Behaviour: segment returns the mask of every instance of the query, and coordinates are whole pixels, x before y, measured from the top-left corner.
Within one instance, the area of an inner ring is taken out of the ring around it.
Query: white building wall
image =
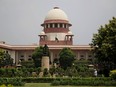
[[[66,37],[67,33],[46,33],[47,37],[47,40],[55,40],[55,37],[59,38],[57,39],[60,40],[65,40],[65,35]]]
[[[15,63],[15,51],[11,51],[9,52],[11,56],[11,58],[13,58],[13,63]]]
[[[15,51],[13,50],[4,49],[4,52],[8,52],[8,53],[11,57],[12,59],[13,57],[13,63],[15,63]]]

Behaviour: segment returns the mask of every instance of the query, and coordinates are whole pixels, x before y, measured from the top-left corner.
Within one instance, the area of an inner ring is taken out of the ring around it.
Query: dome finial
[[[59,9],[59,7],[54,7],[54,9]]]

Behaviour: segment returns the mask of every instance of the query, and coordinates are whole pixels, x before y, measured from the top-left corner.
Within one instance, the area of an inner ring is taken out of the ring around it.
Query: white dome
[[[54,7],[54,9],[50,10],[45,18],[45,22],[47,20],[55,20],[53,19],[57,20],[55,19],[63,20],[67,20],[68,22],[68,18],[65,12],[57,7]]]

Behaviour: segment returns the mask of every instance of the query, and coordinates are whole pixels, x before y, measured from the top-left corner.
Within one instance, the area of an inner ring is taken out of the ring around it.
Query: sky
[[[69,20],[72,25],[70,28],[70,29],[74,35],[73,41],[74,39],[74,45],[87,45],[92,42],[91,41],[94,33],[98,33],[97,32],[101,25],[103,25],[108,24],[112,17],[116,17],[116,0],[0,0],[0,41],[4,41],[9,44],[14,45],[29,45],[35,43],[39,44],[39,38],[38,36],[43,29],[40,25],[44,22],[45,17],[47,14],[49,10],[53,9],[53,7],[58,7],[64,11],[67,15]]]

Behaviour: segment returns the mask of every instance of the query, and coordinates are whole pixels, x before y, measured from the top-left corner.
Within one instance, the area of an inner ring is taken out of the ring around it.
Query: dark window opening
[[[50,24],[50,28],[52,28],[52,24]]]
[[[90,54],[88,57],[92,57]]]
[[[46,24],[46,28],[48,28],[48,24]]]
[[[60,26],[61,29],[63,27],[61,23]]]
[[[24,59],[20,59],[20,61],[24,61]]]
[[[21,55],[21,57],[24,57],[24,55]]]
[[[55,28],[59,27],[58,26],[56,22],[55,24]]]
[[[33,59],[30,58],[27,60],[31,61]]]
[[[66,28],[66,24],[64,24],[64,28]]]
[[[8,51],[5,52],[8,53]]]
[[[32,57],[30,54],[28,57]]]
[[[84,57],[84,55],[80,55],[80,57]]]

